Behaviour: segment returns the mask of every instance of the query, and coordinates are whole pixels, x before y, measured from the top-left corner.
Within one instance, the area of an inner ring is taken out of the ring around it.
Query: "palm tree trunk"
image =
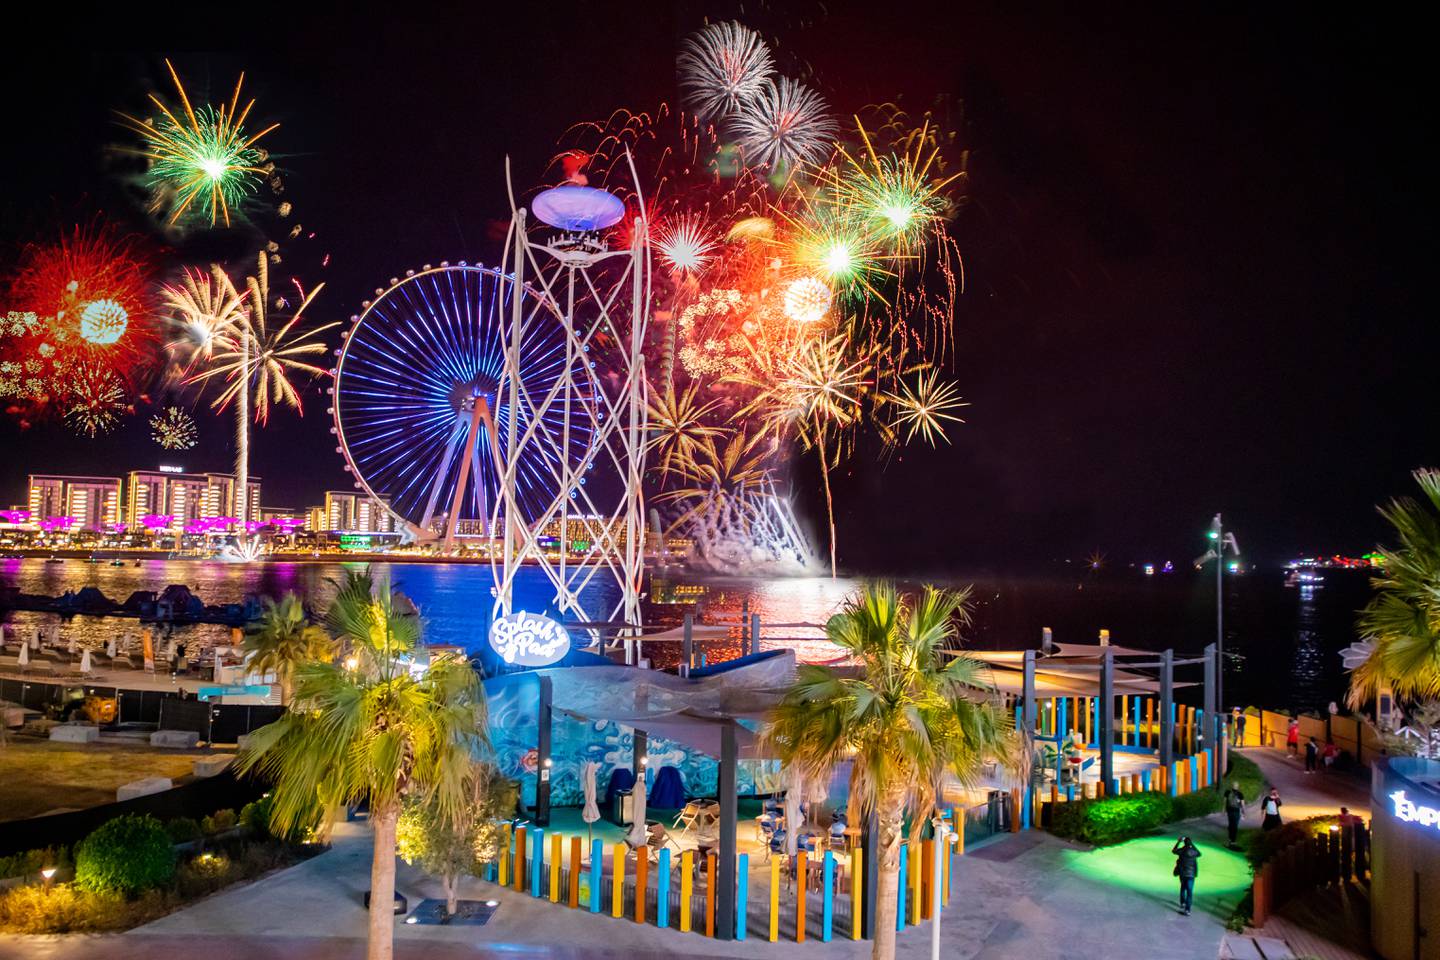
[[[457,908],[458,890],[458,876],[453,873],[447,873],[444,878],[444,886],[446,897],[447,914],[453,916],[456,912]]]
[[[895,954],[899,882],[899,858],[903,817],[903,795],[882,796],[879,808],[879,874],[877,878],[877,898],[872,953],[873,960],[893,960]]]
[[[393,960],[394,900],[396,865],[396,834],[399,812],[398,804],[382,810],[371,810],[374,827],[374,849],[371,876],[367,960]]]

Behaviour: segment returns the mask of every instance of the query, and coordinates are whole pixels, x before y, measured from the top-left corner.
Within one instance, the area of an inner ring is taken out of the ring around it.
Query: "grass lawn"
[[[118,786],[144,777],[161,776],[178,781],[191,775],[194,756],[185,751],[151,749],[148,745],[108,744],[70,744],[12,736],[0,749],[0,821],[28,818],[61,808],[80,809],[115,801]]]

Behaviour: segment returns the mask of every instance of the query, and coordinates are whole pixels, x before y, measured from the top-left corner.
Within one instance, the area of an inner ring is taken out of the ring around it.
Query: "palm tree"
[[[827,623],[827,636],[850,653],[863,672],[805,664],[775,710],[767,734],[785,765],[793,767],[808,781],[828,782],[839,764],[851,760],[851,804],[877,815],[879,866],[873,958],[884,960],[894,957],[900,844],[906,812],[911,813],[914,837],[937,803],[943,778],[949,773],[966,785],[976,783],[982,763],[991,756],[1008,762],[1013,752],[1011,723],[984,677],[985,665],[962,655],[943,662],[946,643],[956,638],[959,625],[968,623],[968,590],[945,591],[926,586],[918,598],[902,597],[891,583],[872,584]]]
[[[326,615],[327,626],[351,651],[344,664],[312,663],[299,667],[294,697],[285,716],[254,733],[238,764],[242,773],[253,771],[273,781],[272,826],[281,832],[306,821],[317,802],[325,812],[325,830],[331,826],[337,806],[368,801],[374,836],[367,959],[390,960],[393,954],[393,911],[397,822],[404,802],[411,797],[429,805],[437,817],[459,822],[471,793],[471,762],[484,745],[484,701],[474,671],[465,660],[452,656],[436,657],[422,676],[413,676],[408,659],[420,642],[421,624],[408,599],[366,573],[348,573]]]
[[[1396,547],[1378,547],[1383,560],[1382,574],[1371,579],[1377,592],[1360,614],[1356,625],[1364,641],[1371,647],[1368,657],[1352,672],[1348,700],[1356,708],[1375,698],[1381,689],[1388,686],[1397,697],[1418,701],[1440,697],[1440,469],[1418,469],[1413,474],[1424,495],[1424,503],[1409,497],[1396,498],[1378,512],[1390,523],[1400,544]]]
[[[322,626],[312,623],[299,598],[293,593],[287,592],[278,603],[267,597],[261,619],[246,631],[243,648],[250,656],[248,670],[260,674],[273,673],[281,689],[281,703],[289,704],[294,690],[296,671],[307,663],[331,661],[335,655],[335,644]]]

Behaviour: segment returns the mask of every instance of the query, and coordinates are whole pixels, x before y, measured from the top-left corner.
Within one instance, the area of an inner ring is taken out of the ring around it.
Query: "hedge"
[[[1202,817],[1219,811],[1223,806],[1223,789],[1211,787],[1174,797],[1155,791],[1056,804],[1052,807],[1050,829],[1054,835],[1099,846],[1114,844],[1144,835],[1168,823]],[[1264,779],[1258,767],[1251,761],[1237,754],[1231,754],[1231,770],[1225,779],[1226,784],[1237,781],[1248,802],[1256,800],[1264,789]]]

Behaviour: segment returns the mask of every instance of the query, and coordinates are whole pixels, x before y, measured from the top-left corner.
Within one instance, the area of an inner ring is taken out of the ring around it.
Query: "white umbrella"
[[[30,661],[29,650],[28,646],[22,644],[19,651],[18,664],[21,667],[27,666]]]
[[[30,645],[32,649],[38,650],[40,646],[40,627],[36,624],[32,630]]]
[[[106,649],[106,656],[112,659],[117,655],[117,640],[113,637],[107,642]]]
[[[784,803],[786,838],[786,852],[793,856],[797,851],[798,834],[802,825],[800,808],[802,803],[803,779],[798,770],[792,767],[788,772],[788,783]]]
[[[631,846],[638,848],[643,847],[646,843],[647,838],[646,823],[646,809],[647,787],[644,767],[636,779],[636,783],[632,793],[632,827],[627,838]]]
[[[222,672],[221,655],[221,650],[218,646],[213,650],[214,659],[214,663],[212,675],[212,679],[217,682],[220,681]]]
[[[82,654],[80,669],[81,674],[87,674],[91,672],[91,653],[89,648],[85,648]]]
[[[601,818],[596,799],[597,790],[596,781],[599,764],[593,761],[588,761],[582,767],[581,776],[584,801],[582,812],[582,820],[587,823],[587,832],[593,840],[593,828],[589,826]]]
[[[72,656],[76,653],[77,647],[77,642],[76,637],[72,634],[68,641],[67,647],[68,653]]]

